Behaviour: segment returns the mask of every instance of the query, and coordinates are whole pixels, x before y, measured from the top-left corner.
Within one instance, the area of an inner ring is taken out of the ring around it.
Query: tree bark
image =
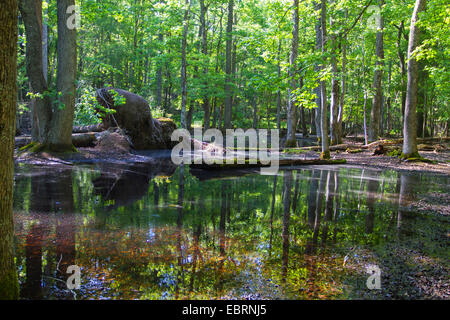
[[[327,115],[328,111],[327,99],[326,88],[326,83],[324,79],[321,82],[321,142],[322,148],[321,159],[329,159],[330,157],[329,143],[328,130],[328,119]],[[325,60],[326,49],[327,43],[327,36],[326,23],[327,15],[326,0],[321,0],[321,27],[322,49],[322,55]],[[326,64],[324,61],[324,65]]]
[[[426,10],[426,0],[416,0],[415,6],[411,21],[408,51],[408,72],[407,93],[405,109],[404,126],[403,132],[404,134],[403,157],[408,158],[418,156],[417,141],[417,118],[416,111],[418,96],[418,63],[414,54],[416,49],[420,44],[420,30],[417,24],[420,13]]]
[[[277,92],[277,113],[276,117],[277,121],[277,129],[280,130],[281,128],[281,91],[280,88]],[[280,58],[281,54],[282,42],[282,38],[280,38],[279,41],[279,45],[277,59],[277,65],[278,77],[281,78],[281,63]]]
[[[341,87],[341,91],[340,95],[339,106],[337,126],[336,130],[338,138],[338,144],[342,143],[342,139],[344,135],[343,124],[343,119],[345,99],[346,87],[346,80],[347,46],[347,37],[346,34],[342,40],[342,64]],[[348,18],[348,9],[345,12],[345,17]]]
[[[68,7],[75,5],[75,0],[59,0],[57,3],[58,31],[57,54],[58,54],[57,67],[57,90],[60,95],[57,101],[58,105],[53,113],[50,131],[48,137],[46,144],[49,150],[54,151],[73,151],[72,138],[73,121],[76,95],[76,84],[75,86],[77,67],[77,55],[76,32],[76,28],[69,28],[67,22],[73,13],[67,13]]]
[[[321,88],[320,83],[318,80],[317,86],[315,90],[316,98],[315,103],[316,101],[317,107],[315,113],[316,134],[319,139],[321,136],[321,110],[322,106],[321,101]],[[315,26],[316,38],[316,51],[321,51],[322,43],[321,23],[321,19],[319,18]],[[318,63],[315,67],[315,72],[320,73],[321,68],[319,64]],[[320,9],[320,4],[316,3],[314,3],[316,10]]]
[[[226,67],[225,74],[226,72],[225,95],[225,103],[224,118],[224,129],[232,129],[232,83],[232,46],[233,18],[234,0],[229,0],[228,5],[228,18],[226,34]]]
[[[380,133],[380,117],[382,105],[382,80],[383,72],[382,68],[384,64],[384,50],[383,35],[384,21],[381,15],[379,22],[378,29],[376,37],[376,55],[377,59],[375,65],[374,79],[373,86],[374,92],[373,103],[371,112],[371,116],[368,133],[368,143],[378,140]],[[384,0],[379,0],[379,5],[380,9],[384,4]]]
[[[292,40],[289,71],[290,83],[290,87],[288,90],[287,122],[287,135],[285,145],[287,147],[296,147],[296,137],[297,115],[296,96],[296,92],[298,87],[296,79],[297,69],[297,65],[299,33],[299,14],[298,10],[299,6],[299,0],[294,0],[293,4],[292,13],[293,29],[292,36],[293,34]]]
[[[162,79],[163,65],[163,61],[159,59],[158,63],[158,67],[156,73],[156,106],[159,108],[163,107],[162,106]],[[158,39],[161,45],[162,45],[163,39],[163,34],[159,32]],[[161,49],[160,55],[162,55],[162,51]]]
[[[187,37],[189,28],[189,24],[191,5],[191,0],[186,0],[186,5],[187,7],[185,11],[184,20],[184,25],[182,41],[181,54],[181,91],[182,95],[181,108],[181,128],[187,128],[186,117],[187,92],[187,61],[186,57]]]
[[[2,0],[0,4],[0,93],[0,205],[0,300],[14,300],[19,298],[19,285],[14,260],[14,246],[13,207],[13,174],[14,168],[13,155],[14,145],[17,90],[16,78],[17,74],[17,32],[18,34],[17,21],[18,13],[17,0]]]
[[[52,116],[51,105],[49,97],[44,95],[48,88],[47,82],[45,78],[46,72],[44,72],[43,63],[42,18],[42,0],[33,0],[33,1],[19,0],[19,7],[21,15],[24,22],[27,40],[26,49],[26,69],[31,91],[32,92],[41,96],[34,99],[32,111],[32,138],[33,142],[37,142],[44,143],[47,137]]]
[[[208,47],[207,38],[208,32],[206,26],[206,16],[208,8],[205,4],[204,0],[200,0],[201,14],[200,13],[201,33],[202,53],[206,62],[208,58]],[[206,131],[210,128],[210,104],[209,95],[205,94],[203,98],[203,103],[204,117],[203,126]],[[208,64],[206,63],[203,73],[206,81],[205,83],[205,87],[208,87],[207,79],[208,71]]]
[[[331,92],[330,117],[331,145],[339,144],[340,140],[338,128],[338,116],[340,99],[339,96],[340,92],[338,76],[337,57],[338,52],[336,35],[332,34],[330,37],[332,50],[331,57],[331,62],[333,78],[332,77]],[[332,25],[334,23],[332,20]]]

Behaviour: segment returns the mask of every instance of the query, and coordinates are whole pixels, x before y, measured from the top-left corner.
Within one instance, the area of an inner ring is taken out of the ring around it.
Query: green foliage
[[[84,86],[77,90],[78,94],[78,98],[75,107],[74,121],[74,125],[83,126],[83,125],[96,124],[101,122],[100,116],[96,110],[101,110],[107,112],[102,106],[98,104],[93,88],[88,86]]]
[[[329,41],[326,55],[316,49],[316,26],[320,12],[313,1],[301,1],[299,5],[299,50],[296,65],[291,67],[289,60],[292,35],[292,2],[285,0],[264,1],[263,0],[235,1],[235,22],[233,28],[233,74],[231,86],[233,97],[233,126],[238,127],[252,127],[254,122],[261,128],[275,128],[278,94],[281,99],[281,127],[286,127],[286,109],[290,77],[289,70],[295,69],[295,82],[304,84],[292,93],[296,106],[306,108],[307,119],[316,107],[316,88],[320,80],[326,81],[329,94],[332,76],[346,80],[346,89],[343,102],[343,120],[348,130],[362,131],[364,115],[364,94],[367,93],[367,114],[370,115],[373,92],[373,78],[376,65],[375,54],[376,30],[371,25],[377,11],[366,9],[367,0],[348,0],[328,1],[328,24]],[[157,116],[170,116],[178,121],[181,103],[180,69],[181,63],[181,44],[184,1],[162,1],[152,2],[139,0],[105,1],[81,0],[82,22],[78,35],[79,58],[78,71],[79,84],[75,125],[99,122],[96,112],[108,112],[97,105],[89,93],[107,86],[124,89],[140,95],[149,101],[153,113]],[[202,38],[200,34],[200,1],[192,1],[192,12],[187,42],[187,76],[188,106],[193,108],[193,121],[203,121],[203,104],[208,98],[212,122],[218,126],[226,95],[225,58],[227,11],[228,0],[204,0],[208,11],[206,17],[207,54],[202,54]],[[428,127],[433,123],[435,135],[442,135],[446,123],[450,118],[450,79],[449,4],[444,0],[429,2],[427,10],[420,17],[419,26],[424,30],[421,45],[414,54],[424,66],[421,78],[419,109],[427,115]],[[405,90],[406,76],[400,73],[399,55],[407,56],[407,41],[414,0],[397,1],[386,0],[380,12],[384,20],[384,63],[379,66],[384,72],[382,83],[385,102],[390,101],[389,115],[386,102],[382,119],[384,134],[397,135],[402,133],[402,94]],[[50,2],[48,6],[49,46],[48,95],[55,105],[59,94],[55,92],[56,66],[56,3]],[[24,25],[19,23],[18,54],[18,73],[19,101],[24,104],[28,88],[24,48],[26,43]],[[331,72],[330,59],[335,58],[338,66],[336,72]],[[346,47],[346,73],[342,69],[344,43]],[[330,37],[337,38],[334,47]],[[404,26],[399,38],[400,24]],[[318,71],[317,66],[323,66],[322,71]]]

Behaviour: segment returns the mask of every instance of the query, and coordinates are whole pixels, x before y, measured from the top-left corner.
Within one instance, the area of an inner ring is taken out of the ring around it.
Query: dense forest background
[[[199,120],[204,127],[287,128],[291,123],[306,135],[320,133],[320,112],[321,98],[327,99],[332,143],[338,143],[343,134],[365,133],[372,142],[379,136],[401,136],[407,95],[408,40],[415,0],[336,0],[330,1],[244,0],[164,0],[79,0],[81,23],[77,29],[76,96],[74,124],[81,125],[100,122],[94,110],[96,89],[109,86],[125,89],[140,95],[149,101],[153,115],[174,118],[179,124],[183,113],[188,129]],[[425,10],[419,14],[418,25],[421,31],[421,42],[414,52],[418,65],[417,133],[418,137],[448,135],[450,114],[449,59],[450,38],[448,32],[450,5],[446,0],[429,0]],[[42,31],[43,71],[47,84],[44,96],[58,97],[57,78],[57,1],[34,0],[25,2],[36,4],[36,15]],[[22,9],[19,18],[18,69],[19,113],[31,108],[29,102],[40,90],[30,90],[30,76],[26,62],[27,32]],[[336,138],[332,131],[340,132]]]

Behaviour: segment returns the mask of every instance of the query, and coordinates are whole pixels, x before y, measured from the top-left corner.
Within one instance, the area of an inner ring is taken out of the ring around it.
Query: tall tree
[[[329,141],[328,132],[328,106],[326,90],[326,81],[322,79],[321,84],[321,144],[322,148],[321,159],[329,159],[330,157]],[[321,38],[322,42],[321,46],[323,59],[325,59],[327,42],[327,31],[326,27],[327,17],[327,0],[321,0]]]
[[[75,12],[71,11],[70,8],[75,8],[75,0],[58,0],[57,5],[57,22],[58,32],[57,53],[58,57],[57,62],[57,86],[58,96],[57,106],[53,112],[51,125],[47,140],[47,146],[50,151],[69,151],[73,149],[72,140],[72,133],[76,93],[77,52],[76,35],[76,27],[73,20]]]
[[[408,50],[408,69],[407,74],[408,78],[407,85],[407,92],[405,109],[404,126],[403,131],[404,135],[403,152],[403,158],[419,157],[417,145],[417,116],[416,112],[418,97],[418,62],[416,56],[416,50],[420,44],[420,29],[417,23],[419,19],[419,14],[426,10],[426,0],[416,0],[414,10],[411,21]]]
[[[297,72],[297,63],[299,40],[299,0],[294,0],[292,10],[292,16],[293,26],[292,39],[290,61],[289,73],[290,81],[290,87],[288,91],[287,121],[287,136],[285,144],[286,147],[296,147],[296,137],[297,115],[297,109],[296,100],[297,90],[298,86],[296,78]]]
[[[232,87],[232,51],[233,35],[232,37],[234,16],[233,12],[234,8],[234,0],[229,0],[228,5],[228,19],[226,31],[226,67],[225,74],[226,72],[225,95],[224,125],[224,129],[232,128],[232,106],[233,102]]]
[[[341,139],[339,135],[340,133],[338,126],[339,107],[340,99],[339,97],[340,93],[337,62],[338,48],[337,36],[334,32],[330,34],[331,50],[331,59],[330,59],[332,70],[331,95],[330,112],[330,123],[331,143],[332,145],[339,144]],[[333,19],[331,21],[331,27],[335,23]]]
[[[380,133],[381,113],[383,93],[382,88],[382,82],[384,59],[384,45],[383,36],[384,22],[381,14],[378,20],[376,39],[376,55],[377,59],[375,65],[374,79],[373,86],[374,92],[373,103],[371,112],[371,116],[368,133],[368,142],[372,142],[378,139]],[[384,4],[384,0],[379,0],[379,5],[380,11]]]
[[[27,41],[26,46],[26,67],[29,84],[31,91],[36,97],[32,102],[32,139],[34,142],[45,143],[49,128],[52,115],[51,110],[50,99],[46,92],[48,89],[46,78],[46,68],[44,72],[43,45],[42,4],[42,0],[31,0],[33,1],[20,0],[18,4],[25,27]]]
[[[208,44],[207,40],[208,32],[206,25],[206,17],[208,8],[205,4],[205,0],[200,0],[200,5],[201,9],[200,16],[200,29],[202,52],[206,61],[207,61],[208,57]],[[210,126],[210,105],[209,96],[206,94],[203,98],[203,102],[204,118],[203,125],[205,130],[208,130]],[[205,77],[205,81],[207,81],[208,69],[208,64],[206,63],[205,67],[203,72]],[[207,82],[205,82],[205,87],[209,86]]]
[[[0,5],[0,116],[0,227],[0,300],[13,299],[18,299],[19,295],[18,281],[14,261],[14,246],[13,237],[14,233],[13,222],[13,177],[14,165],[13,158],[15,127],[15,117],[17,94],[17,86],[16,82],[17,72],[17,28],[18,6],[16,0],[1,0]]]
[[[186,0],[185,4],[186,6],[184,18],[183,23],[184,27],[183,32],[181,52],[181,91],[182,95],[181,108],[181,127],[186,129],[186,115],[187,93],[187,64],[186,57],[187,37],[189,28],[189,24],[191,5],[191,0]]]
[[[315,114],[316,134],[319,140],[321,136],[321,110],[322,106],[321,99],[321,88],[320,81],[317,81],[317,86],[315,90],[316,99],[315,100],[317,107],[315,110]],[[315,22],[316,45],[316,50],[317,52],[321,51],[322,45],[321,17]],[[318,62],[315,67],[315,71],[319,74],[321,70],[321,66]],[[320,10],[321,3],[315,2],[314,3],[315,10]]]

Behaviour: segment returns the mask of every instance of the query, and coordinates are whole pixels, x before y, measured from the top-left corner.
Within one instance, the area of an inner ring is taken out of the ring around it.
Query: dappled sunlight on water
[[[446,250],[429,243],[429,235],[446,238],[445,227],[439,227],[441,221],[416,213],[408,205],[410,200],[427,193],[449,193],[449,177],[420,175],[411,176],[391,171],[377,171],[343,167],[306,167],[280,172],[278,176],[262,176],[256,173],[239,171],[218,175],[205,171],[144,165],[97,165],[54,170],[21,165],[16,169],[15,194],[16,264],[18,268],[22,299],[325,299],[358,297],[363,277],[357,269],[358,265],[377,258],[374,253],[393,242],[417,243],[423,241],[424,254],[430,259],[443,259]],[[67,268],[70,264],[81,267],[81,289],[68,290],[66,286]],[[361,257],[361,252],[367,252],[367,256]]]

